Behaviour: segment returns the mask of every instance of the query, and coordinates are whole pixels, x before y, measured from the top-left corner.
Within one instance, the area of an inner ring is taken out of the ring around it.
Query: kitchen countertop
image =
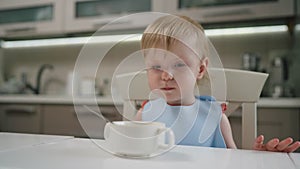
[[[300,108],[300,97],[290,98],[270,98],[264,97],[259,99],[257,106],[260,107],[265,108],[263,107],[270,108]]]
[[[0,104],[6,103],[7,104],[15,104],[13,103],[22,104],[74,104],[74,103],[78,104],[82,104],[95,105],[93,104],[97,103],[100,105],[113,105],[113,103],[115,103],[115,105],[122,105],[122,100],[118,99],[114,102],[111,96],[109,97],[102,97],[100,96],[95,98],[91,97],[75,97],[63,95],[23,95],[19,94],[21,95],[0,95]]]
[[[60,95],[0,95],[0,104],[55,104],[73,104],[75,100],[76,104],[93,104],[97,103],[100,105],[113,105],[113,100],[111,96],[107,96],[107,97],[100,96],[95,98],[89,97],[77,97],[73,100],[72,96]],[[292,98],[270,98],[264,97],[260,99],[257,105],[257,106],[261,108],[300,108],[300,97]],[[115,102],[115,105],[122,105],[122,100],[118,98]]]

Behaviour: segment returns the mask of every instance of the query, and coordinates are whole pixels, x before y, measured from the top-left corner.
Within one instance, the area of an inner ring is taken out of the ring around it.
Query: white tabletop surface
[[[43,144],[51,143],[56,142],[62,140],[74,138],[73,136],[63,136],[51,135],[47,135],[27,134],[12,133],[4,132],[0,132],[0,152],[9,151],[21,148]]]
[[[300,169],[300,153],[290,153],[289,155],[295,165],[297,169]]]
[[[79,169],[86,168],[91,169],[95,168],[100,169],[151,169],[164,169],[168,168],[177,169],[210,169],[262,169],[293,169],[295,168],[294,164],[287,153],[277,153],[246,150],[236,150],[186,146],[177,146],[170,151],[161,155],[155,157],[142,159],[134,159],[122,158],[112,155],[101,148],[101,145],[106,143],[102,140],[94,140],[74,138],[58,142],[46,144],[42,144],[13,151],[0,152],[0,168],[11,169],[21,168],[24,169],[61,169]]]

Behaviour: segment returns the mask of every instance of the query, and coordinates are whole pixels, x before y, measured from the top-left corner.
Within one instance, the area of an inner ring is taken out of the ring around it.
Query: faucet
[[[25,85],[25,88],[27,88],[34,92],[34,94],[40,94],[40,90],[41,80],[42,75],[45,69],[48,69],[53,70],[54,66],[53,68],[53,65],[47,64],[43,64],[39,69],[37,75],[36,81],[36,85],[34,88],[29,82],[28,84],[27,78],[25,74],[22,75],[22,80]]]

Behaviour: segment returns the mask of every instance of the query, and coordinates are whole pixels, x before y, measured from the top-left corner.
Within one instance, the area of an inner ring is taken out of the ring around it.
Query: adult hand
[[[263,143],[264,141],[264,137],[262,134],[255,139],[255,144],[254,142],[253,148],[254,150],[265,151],[282,152],[289,152],[287,153],[293,152],[299,148],[300,146],[300,141],[297,141],[293,143],[293,139],[289,137],[281,141],[277,138],[272,139],[265,144]]]

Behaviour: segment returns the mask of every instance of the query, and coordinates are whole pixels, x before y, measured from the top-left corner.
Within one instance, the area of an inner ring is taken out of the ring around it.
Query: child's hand
[[[275,138],[269,141],[265,144],[263,144],[264,138],[264,137],[265,136],[261,135],[257,137],[253,146],[253,149],[256,150],[265,151],[282,152],[289,152],[287,153],[293,152],[299,148],[300,146],[300,141],[297,141],[293,143],[293,139],[289,137],[281,141],[280,142],[278,138]]]

